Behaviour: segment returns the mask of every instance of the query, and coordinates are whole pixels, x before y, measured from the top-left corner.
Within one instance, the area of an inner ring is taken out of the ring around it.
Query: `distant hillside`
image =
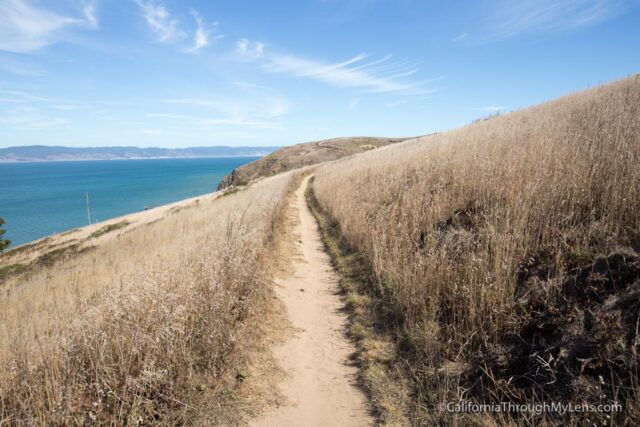
[[[236,157],[251,156],[264,156],[280,148],[275,146],[259,147],[230,147],[226,146],[194,147],[174,149],[151,147],[144,148],[134,147],[84,147],[80,148],[57,146],[32,145],[28,146],[0,148],[0,162],[49,161],[95,160],[139,159],[162,158]]]
[[[257,178],[273,175],[305,166],[316,164],[326,161],[339,159],[350,155],[406,140],[407,138],[350,137],[332,139],[303,143],[288,147],[284,147],[256,161],[233,170],[231,174],[224,178],[218,186],[218,191],[235,184],[245,183]]]

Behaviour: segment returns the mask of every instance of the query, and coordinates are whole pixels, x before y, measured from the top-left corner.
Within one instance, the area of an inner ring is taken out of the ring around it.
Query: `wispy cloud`
[[[192,10],[192,13],[197,24],[197,27],[194,39],[194,44],[191,50],[193,52],[205,47],[209,44],[209,38],[211,30],[204,23],[200,15],[196,11]],[[217,26],[217,23],[213,24]]]
[[[95,13],[95,5],[92,1],[83,3],[82,13],[82,17],[68,16],[49,9],[38,7],[36,3],[30,0],[3,0],[2,5],[2,10],[0,14],[0,51],[5,51],[17,53],[23,53],[35,51],[63,40],[68,29],[74,27],[82,27],[97,28],[98,22]]]
[[[434,89],[429,89],[424,86],[429,81],[416,81],[410,78],[419,72],[418,68],[404,61],[393,61],[391,55],[375,60],[368,60],[368,55],[360,54],[340,63],[328,63],[313,59],[304,58],[293,55],[281,55],[277,54],[268,56],[264,67],[270,71],[289,74],[296,76],[309,78],[338,87],[352,87],[364,89],[370,92],[387,93],[422,94],[434,92]]]
[[[208,46],[216,40],[226,36],[223,34],[216,34],[218,22],[207,22],[198,11],[194,9],[190,9],[190,13],[195,23],[195,27],[187,25],[169,11],[161,0],[134,0],[141,10],[141,14],[148,26],[155,35],[157,43],[176,43],[183,42],[185,45],[189,40],[191,46],[183,48],[183,52],[191,53],[195,53]]]
[[[96,0],[88,0],[84,2],[82,11],[86,22],[90,27],[95,28],[99,28],[99,23],[96,14]]]
[[[42,113],[39,109],[26,106],[17,106],[19,107],[14,107],[0,115],[0,124],[4,125],[11,128],[26,130],[39,130],[52,128],[69,127],[71,122],[67,119],[56,117],[52,117],[46,114]]]
[[[622,13],[627,9],[629,1],[621,0],[523,0],[517,1],[499,0],[495,7],[495,11],[490,19],[490,36],[482,41],[487,42],[501,40],[527,33],[545,33],[569,30],[592,25],[612,18]]]
[[[161,129],[145,129],[141,131],[142,134],[149,135],[159,135],[163,134],[163,130]]]
[[[56,104],[51,106],[54,109],[60,111],[72,111],[83,110],[87,108],[85,107],[80,105],[74,104]]]
[[[9,58],[0,58],[0,67],[6,71],[16,75],[30,77],[41,77],[47,74],[43,69],[26,63],[16,60]]]
[[[265,44],[259,41],[252,41],[245,38],[237,40],[235,52],[240,59],[247,60],[253,60],[262,57],[264,53]]]
[[[355,110],[357,107],[360,101],[360,98],[354,98],[350,100],[348,104],[348,109],[351,110]]]
[[[466,33],[461,33],[452,39],[453,42],[460,42],[468,38],[468,34]]]
[[[162,2],[154,0],[134,0],[141,9],[141,13],[150,29],[156,34],[158,43],[167,43],[174,42],[185,39],[187,35],[180,27],[180,21],[172,16],[165,7]]]
[[[70,100],[41,96],[26,92],[21,91],[0,89],[0,104],[19,106],[19,111],[49,111],[47,112],[62,111],[89,110],[89,107]]]
[[[195,124],[206,126],[218,125],[237,126],[242,126],[273,129],[281,127],[281,120],[289,110],[289,101],[281,96],[273,88],[242,82],[237,82],[233,85],[240,89],[240,93],[234,93],[234,95],[211,95],[207,97],[186,97],[167,99],[163,103],[174,107],[171,112],[151,113],[150,117],[189,121]],[[213,117],[208,116],[213,112]]]
[[[197,27],[194,35],[193,46],[187,51],[193,53],[209,45],[211,41],[220,39],[226,36],[223,34],[213,34],[217,28],[218,23],[214,22],[210,24],[206,23],[198,12],[192,9],[191,13],[196,22]]]
[[[242,126],[261,128],[268,128],[273,129],[281,127],[274,122],[262,120],[252,120],[244,118],[213,118],[181,114],[159,113],[150,113],[146,116],[152,118],[173,119],[178,120],[182,120],[194,123],[195,124],[207,126],[221,125]]]
[[[45,97],[26,92],[13,90],[8,90],[2,89],[0,91],[0,95],[3,95],[3,99],[8,102],[13,103],[20,103],[35,102],[42,103],[61,102],[65,102],[61,100],[53,98]]]
[[[492,112],[497,112],[505,110],[505,108],[504,106],[496,105],[488,105],[490,106],[485,106],[481,108],[483,111]]]
[[[289,110],[289,101],[282,96],[279,92],[271,87],[244,82],[236,82],[232,84],[241,91],[232,95],[213,95],[203,98],[189,98],[185,97],[169,99],[163,101],[168,104],[181,105],[209,109],[228,116],[239,117],[247,117],[274,118],[284,116]]]
[[[385,102],[385,107],[389,108],[393,108],[402,105],[407,104],[408,101],[406,100],[395,100],[397,101],[393,101],[386,103]]]
[[[72,124],[70,113],[76,110],[90,110],[89,107],[69,100],[44,96],[18,90],[4,89],[0,89],[0,123],[5,128],[9,128],[21,130],[38,130],[54,128],[70,128]]]
[[[219,113],[235,118],[257,117],[262,118],[275,118],[284,116],[288,110],[288,102],[283,99],[278,97],[268,98],[256,98],[255,100],[243,99],[234,100],[226,97],[219,99],[202,99],[186,98],[168,99],[163,102],[170,104],[182,106],[210,109]]]

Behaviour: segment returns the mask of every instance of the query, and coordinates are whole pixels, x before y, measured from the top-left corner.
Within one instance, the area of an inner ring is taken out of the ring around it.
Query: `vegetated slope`
[[[237,424],[248,409],[238,394],[248,357],[263,338],[262,326],[273,302],[271,279],[278,247],[278,232],[292,175],[286,174],[261,181],[240,191],[204,196],[164,211],[161,217],[132,229],[103,226],[86,237],[93,242],[102,239],[102,243],[64,247],[72,251],[76,246],[87,249],[51,258],[51,262],[38,264],[8,278],[0,287],[0,425],[172,425]],[[136,215],[123,220],[138,221]]]
[[[373,278],[358,306],[360,311],[367,309],[373,318],[368,334],[375,335],[377,328],[395,337],[395,354],[384,359],[389,372],[401,371],[413,390],[409,418],[417,425],[454,422],[481,423],[583,422],[587,418],[596,423],[640,423],[639,372],[640,256],[640,75],[428,138],[410,141],[319,167],[315,175],[314,191],[321,208],[335,221],[347,243],[364,257]],[[620,402],[621,413],[511,413],[455,414],[437,410],[437,404],[466,401],[492,404],[557,402],[594,405]],[[379,395],[387,386],[380,374],[367,372],[368,354],[361,354],[365,383]],[[393,409],[381,407],[382,414]]]
[[[235,169],[218,184],[218,191],[233,185],[242,185],[260,177],[270,176],[287,171],[345,157],[354,154],[406,140],[406,138],[345,137],[298,144],[293,146],[282,148],[256,161]]]

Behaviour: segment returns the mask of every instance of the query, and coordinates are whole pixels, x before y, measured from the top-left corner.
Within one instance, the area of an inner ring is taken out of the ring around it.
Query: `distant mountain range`
[[[141,148],[137,147],[84,147],[80,148],[57,146],[30,145],[26,146],[0,148],[0,162],[53,161],[140,159],[165,158],[190,158],[263,156],[273,152],[280,148],[276,146],[256,147],[232,147],[226,146],[194,147],[173,149],[154,147]]]

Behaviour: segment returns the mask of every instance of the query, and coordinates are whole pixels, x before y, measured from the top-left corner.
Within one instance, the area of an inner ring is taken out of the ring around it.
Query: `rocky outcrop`
[[[235,174],[236,176],[236,169],[233,169],[230,174],[225,176],[218,184],[217,188],[217,192],[225,189],[233,185],[234,179]]]

